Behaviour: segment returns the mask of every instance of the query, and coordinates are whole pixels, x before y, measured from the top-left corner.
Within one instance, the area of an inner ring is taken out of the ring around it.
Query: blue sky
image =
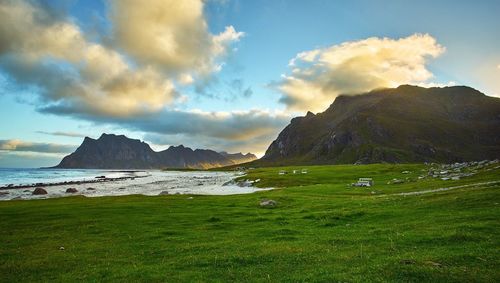
[[[34,167],[55,165],[61,157],[79,145],[83,136],[99,137],[102,132],[122,134],[147,141],[157,150],[179,144],[195,148],[262,153],[291,118],[309,111],[321,112],[340,94],[353,94],[377,87],[389,87],[405,83],[427,86],[469,85],[491,96],[500,96],[500,34],[499,1],[249,1],[224,0],[201,2],[197,0],[183,2],[187,7],[179,7],[179,1],[145,1],[58,0],[54,1],[0,1],[0,85],[0,167]]]

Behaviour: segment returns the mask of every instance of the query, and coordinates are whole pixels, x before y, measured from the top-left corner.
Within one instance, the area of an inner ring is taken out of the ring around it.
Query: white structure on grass
[[[374,185],[372,178],[359,178],[359,179],[354,185],[354,186],[363,187],[370,187]]]

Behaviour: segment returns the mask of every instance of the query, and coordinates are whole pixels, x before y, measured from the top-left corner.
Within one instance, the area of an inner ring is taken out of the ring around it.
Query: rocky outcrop
[[[264,200],[261,200],[259,204],[261,206],[259,207],[268,208],[273,208],[277,206],[277,202],[273,200],[266,199],[262,199]]]

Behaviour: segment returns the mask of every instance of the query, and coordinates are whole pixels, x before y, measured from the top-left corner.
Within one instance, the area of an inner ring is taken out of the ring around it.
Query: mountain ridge
[[[496,158],[500,156],[500,98],[490,97],[472,88],[464,86],[437,88],[425,88],[408,85],[403,85],[397,88],[378,89],[362,94],[350,96],[340,95],[324,112],[315,114],[308,112],[305,116],[293,118],[290,123],[271,144],[259,163],[279,165],[296,164],[332,164],[396,162],[450,162]]]
[[[64,157],[59,164],[52,168],[107,169],[150,169],[173,168],[182,168],[205,169],[234,165],[241,163],[238,154],[230,154],[224,155],[215,151],[207,149],[192,149],[183,145],[175,146],[171,146],[164,150],[156,152],[145,142],[136,139],[132,139],[122,135],[108,134],[104,133],[97,139],[93,139],[89,137],[85,137],[81,145],[72,153]],[[256,159],[255,155],[251,154],[246,156],[247,160],[251,161]]]

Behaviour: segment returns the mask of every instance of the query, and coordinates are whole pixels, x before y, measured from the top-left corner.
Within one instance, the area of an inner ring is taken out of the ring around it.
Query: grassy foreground
[[[458,181],[427,179],[387,186],[387,181],[397,178],[415,179],[426,170],[426,165],[368,165],[364,166],[310,166],[307,174],[278,175],[279,168],[254,169],[244,178],[261,179],[258,185],[280,187],[275,190],[246,195],[224,196],[197,196],[175,195],[151,197],[137,196],[92,198],[76,197],[42,200],[0,202],[0,282],[52,281],[57,282],[91,281],[148,282],[207,281],[364,282],[500,282],[500,183],[467,186],[447,191],[408,196],[394,195],[401,192],[417,191],[500,180],[500,169],[486,170],[474,176]],[[346,185],[353,182],[359,177],[374,177],[374,188],[351,188]],[[276,200],[279,204],[273,209],[259,208],[259,201],[264,198]],[[403,175],[405,169],[412,172]]]

